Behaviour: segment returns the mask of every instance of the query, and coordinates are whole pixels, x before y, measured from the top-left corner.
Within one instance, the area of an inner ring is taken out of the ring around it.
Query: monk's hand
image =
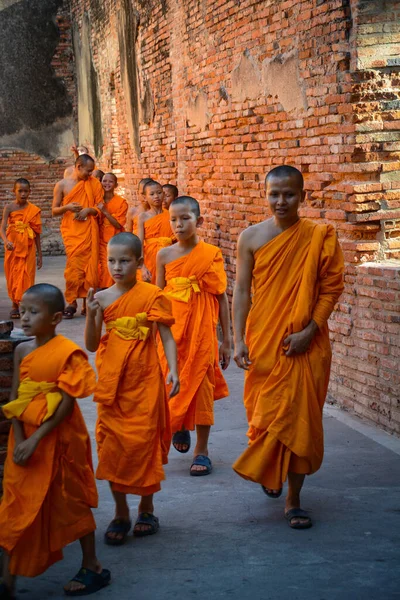
[[[170,391],[169,396],[171,398],[179,393],[180,387],[180,383],[179,378],[177,373],[169,372],[166,381],[167,385],[173,384]]]
[[[228,368],[230,362],[231,354],[231,342],[232,341],[228,340],[222,343],[219,348],[219,361],[222,369],[225,370]]]
[[[74,220],[82,221],[86,220],[91,210],[90,208],[84,208],[75,214]]]
[[[291,334],[284,339],[283,343],[285,351],[285,355],[289,357],[298,354],[302,354],[308,351],[318,327],[314,321],[311,321],[308,326],[301,331]]]
[[[29,459],[35,451],[39,442],[33,435],[25,440],[21,442],[15,447],[13,455],[13,459],[14,463],[20,466],[24,466]]]
[[[147,267],[143,265],[142,269],[141,267],[142,277],[143,281],[151,283],[152,278],[152,274],[151,273],[147,268]]]
[[[6,245],[6,249],[10,251],[14,250],[14,245],[11,241],[7,241],[5,245]]]
[[[99,302],[95,296],[95,292],[93,288],[89,288],[86,301],[87,312],[89,317],[95,317],[96,315],[98,310],[101,309],[100,304]]]
[[[38,270],[42,268],[42,256],[40,253],[37,257],[37,268]]]
[[[65,209],[68,211],[75,213],[79,213],[84,208],[80,204],[76,202],[73,202],[65,206]]]
[[[238,367],[248,371],[251,364],[252,364],[249,358],[249,351],[247,346],[243,340],[236,343],[234,353],[234,359]]]

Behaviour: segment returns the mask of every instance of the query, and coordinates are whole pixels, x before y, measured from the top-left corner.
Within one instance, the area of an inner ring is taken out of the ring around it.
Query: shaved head
[[[14,188],[14,192],[15,191],[17,184],[28,185],[29,189],[30,187],[30,183],[27,179],[23,178],[18,178],[14,183],[13,190]]]
[[[108,246],[122,246],[126,247],[130,250],[137,260],[141,259],[142,253],[142,245],[139,237],[131,233],[127,232],[122,232],[112,237],[108,243]]]
[[[152,180],[150,180],[146,182],[143,187],[143,194],[145,194],[146,190],[151,187],[155,186],[159,186],[162,190],[162,187],[160,183],[156,181]]]
[[[48,309],[50,314],[54,314],[58,312],[63,312],[65,307],[64,297],[61,291],[56,286],[49,284],[45,283],[41,283],[32,286],[26,290],[24,296],[33,295],[40,299],[44,303]]]
[[[86,154],[82,154],[76,159],[75,164],[76,167],[81,166],[85,166],[90,162],[92,162],[94,165],[94,160],[90,155]]]
[[[280,179],[292,177],[296,179],[297,184],[300,190],[302,191],[304,187],[304,181],[302,173],[296,168],[289,165],[283,165],[274,168],[267,173],[265,180],[265,185],[267,188],[268,181],[273,178],[282,178]]]
[[[194,214],[198,219],[201,215],[200,214],[200,206],[198,201],[192,197],[188,196],[179,196],[179,197],[175,199],[172,201],[170,206],[184,205],[188,207],[190,212],[194,213]]]
[[[114,180],[116,186],[118,182],[117,177],[114,173],[110,172],[103,174],[103,178],[105,176],[111,176]]]

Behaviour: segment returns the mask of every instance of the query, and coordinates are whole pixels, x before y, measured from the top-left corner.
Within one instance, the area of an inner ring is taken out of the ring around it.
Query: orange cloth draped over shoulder
[[[10,251],[6,249],[5,252],[4,267],[9,297],[13,303],[19,304],[25,291],[34,284],[35,280],[36,264],[36,252],[35,237],[42,232],[40,213],[40,208],[28,202],[24,209],[12,211],[9,215],[6,235],[8,240],[14,244],[14,249]]]
[[[66,283],[65,298],[69,305],[78,298],[85,298],[89,289],[92,287],[96,289],[98,285],[99,234],[98,216],[89,215],[85,221],[74,220],[75,213],[68,212],[63,215],[61,225],[61,232],[67,257],[64,275]],[[99,181],[92,176],[88,180],[77,183],[70,193],[65,196],[62,203],[63,206],[76,201],[84,208],[97,208],[97,204],[103,201],[103,189]]]
[[[288,471],[301,474],[311,474],[319,469],[323,458],[323,440],[322,411],[328,387],[331,359],[331,351],[327,321],[343,289],[343,257],[333,226],[315,223],[301,218],[297,223],[260,248],[255,254],[252,304],[247,323],[247,342],[251,364],[245,380],[244,400],[249,426],[249,446],[232,467],[244,478],[261,484],[271,489],[280,489],[287,476]],[[290,334],[301,331],[310,323],[313,319],[319,327],[308,352],[288,358],[284,353],[283,340]]]
[[[213,401],[228,396],[229,392],[218,363],[218,343],[216,331],[219,313],[219,306],[216,296],[225,292],[227,281],[222,255],[220,249],[201,240],[189,254],[166,264],[166,286],[163,292],[172,300],[172,309],[175,322],[171,330],[177,345],[180,380],[180,393],[169,400],[171,420],[171,429],[173,433],[184,427],[191,430],[197,425],[213,425],[214,421]],[[161,344],[159,348],[164,374],[167,375],[168,368]]]
[[[169,210],[163,209],[163,212],[155,216],[144,222],[144,236],[143,253],[144,263],[147,268],[152,274],[152,278],[151,282],[155,284],[156,278],[156,259],[158,251],[163,247],[170,246],[175,238],[170,223]]]
[[[152,330],[152,323],[161,323],[170,327],[174,322],[169,301],[156,286],[138,281],[132,289],[106,308],[104,312],[106,334],[102,337],[96,359],[98,378],[94,401],[98,403],[98,418],[96,432],[99,462],[95,477],[111,482],[113,490],[129,494],[150,495],[160,490],[160,482],[165,479],[163,466],[166,462],[171,438],[166,390]]]
[[[125,199],[118,195],[114,195],[113,197],[106,205],[108,211],[118,222],[122,226],[119,229],[113,226],[107,218],[103,215],[100,216],[99,229],[100,244],[99,247],[99,277],[98,288],[105,288],[110,287],[114,283],[108,271],[107,250],[107,244],[113,236],[124,231],[126,220],[128,205]]]
[[[25,466],[16,465],[13,461],[14,435],[11,428],[4,474],[4,493],[0,506],[0,544],[10,555],[10,570],[12,574],[33,577],[42,573],[52,564],[62,559],[63,547],[95,530],[91,507],[96,507],[98,499],[93,472],[90,439],[79,407],[75,401],[73,412],[59,425],[40,441],[38,447]],[[88,362],[86,354],[73,342],[58,334],[44,345],[34,350],[21,361],[18,399],[2,408],[9,418],[16,416],[23,424],[26,438],[32,435],[45,420],[53,415],[62,398],[60,390],[76,398],[85,397],[93,393],[95,385],[95,374]],[[21,402],[27,395],[31,397],[21,414]]]

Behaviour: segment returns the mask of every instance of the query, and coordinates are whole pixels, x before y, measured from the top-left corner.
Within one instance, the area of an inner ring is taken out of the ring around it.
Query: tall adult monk
[[[76,160],[74,173],[70,178],[59,181],[55,186],[52,213],[54,217],[62,215],[61,232],[67,256],[67,260],[64,275],[66,282],[65,296],[67,304],[64,314],[64,318],[72,318],[77,311],[77,298],[83,298],[83,305],[82,314],[86,314],[86,301],[87,291],[92,287],[96,288],[98,283],[99,233],[98,216],[100,212],[96,205],[103,202],[103,189],[100,182],[91,175],[94,169],[94,161],[88,154],[82,154]]]
[[[233,300],[233,316],[235,343],[235,360],[239,367],[246,370],[244,399],[249,425],[249,446],[232,467],[244,478],[261,484],[268,497],[276,498],[281,495],[284,481],[288,478],[289,487],[286,500],[285,515],[290,527],[300,529],[311,527],[313,523],[308,513],[300,508],[300,494],[305,478],[319,469],[323,458],[323,440],[322,411],[329,381],[331,354],[327,321],[343,289],[343,259],[334,228],[327,224],[319,224],[299,217],[298,208],[304,197],[302,174],[295,167],[283,166],[271,170],[266,177],[266,195],[273,217],[245,230],[239,237],[236,285]]]

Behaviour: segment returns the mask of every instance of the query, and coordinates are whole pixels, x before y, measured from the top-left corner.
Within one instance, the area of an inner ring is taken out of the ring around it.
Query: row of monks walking
[[[104,542],[111,546],[124,544],[131,529],[136,537],[157,534],[160,528],[153,497],[160,490],[171,442],[176,451],[187,454],[192,446],[191,431],[197,430],[189,476],[210,476],[213,466],[207,443],[214,420],[213,402],[230,394],[223,375],[230,361],[232,347],[230,313],[226,289],[227,281],[221,249],[199,239],[198,228],[204,223],[197,200],[179,194],[174,185],[162,186],[152,179],[143,179],[138,190],[142,205],[129,210],[125,200],[116,194],[117,180],[113,173],[103,174],[101,183],[93,176],[94,160],[84,153],[54,190],[53,215],[62,217],[61,230],[66,251],[65,294],[51,284],[34,284],[35,257],[40,268],[40,211],[29,202],[29,183],[20,179],[15,184],[16,202],[5,207],[1,231],[6,248],[5,267],[13,317],[20,317],[23,330],[33,339],[17,346],[12,397],[2,411],[12,422],[0,509],[0,545],[5,551],[0,599],[14,597],[16,575],[34,577],[62,558],[62,547],[79,538],[82,551],[82,568],[63,588],[68,596],[94,593],[111,582],[111,573],[98,561],[94,538],[95,525],[91,510],[98,505],[89,438],[76,398],[93,395],[98,411],[96,430],[98,465],[95,476],[110,483],[116,511],[104,532]],[[259,484],[269,498],[280,498],[284,482],[288,480],[284,517],[293,530],[312,527],[311,516],[300,507],[300,494],[305,478],[319,469],[323,456],[322,410],[328,386],[331,356],[327,321],[343,289],[343,256],[333,227],[298,217],[300,204],[304,200],[303,177],[295,167],[279,166],[266,175],[266,195],[272,217],[243,231],[239,239],[233,309],[234,359],[245,372],[244,400],[249,426],[249,445],[232,467],[242,477]],[[83,349],[55,331],[61,320],[74,318],[80,297],[85,318],[85,349],[96,353],[96,376]],[[127,497],[130,493],[140,496],[138,515],[132,525]],[[217,339],[218,320],[222,330],[222,342]]]

